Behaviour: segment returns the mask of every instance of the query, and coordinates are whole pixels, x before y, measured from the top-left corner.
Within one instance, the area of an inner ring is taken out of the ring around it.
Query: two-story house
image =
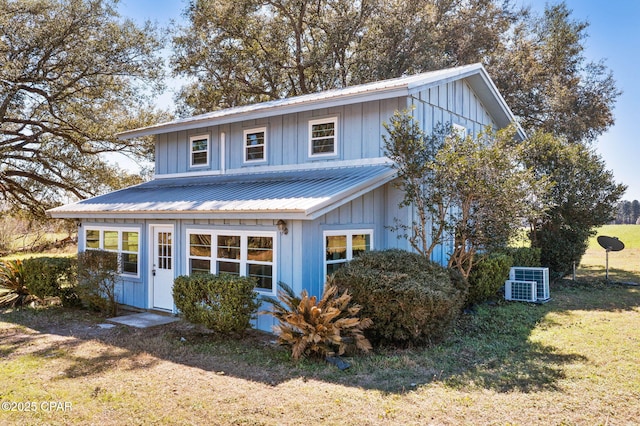
[[[286,282],[297,292],[306,289],[312,294],[321,295],[326,276],[365,250],[411,247],[387,228],[397,219],[411,224],[411,209],[398,209],[402,195],[393,185],[395,174],[384,154],[382,135],[387,133],[383,125],[398,110],[412,108],[423,129],[429,133],[437,123],[451,123],[474,135],[487,125],[500,129],[515,119],[484,68],[479,64],[460,67],[296,97],[227,109],[124,132],[121,139],[156,135],[155,178],[149,182],[50,210],[52,218],[75,218],[79,224],[79,251],[101,249],[120,253],[122,282],[116,294],[120,303],[146,309],[175,312],[172,291],[174,277],[199,271],[246,275],[257,278],[257,292],[274,296],[279,282]],[[273,319],[264,315],[257,320],[256,327],[270,331]],[[434,261],[447,262],[447,247],[440,248]]]

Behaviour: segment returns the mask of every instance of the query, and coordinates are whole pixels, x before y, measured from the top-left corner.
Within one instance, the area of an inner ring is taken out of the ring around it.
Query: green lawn
[[[475,314],[464,314],[455,331],[445,341],[425,349],[387,350],[349,359],[353,366],[344,373],[327,364],[305,361],[295,364],[284,350],[272,344],[273,336],[253,331],[242,341],[227,340],[181,322],[177,324],[142,330],[121,326],[104,331],[96,325],[102,320],[86,312],[54,308],[16,311],[6,310],[0,313],[0,402],[58,402],[71,404],[71,410],[23,412],[17,410],[0,412],[0,424],[193,424],[284,425],[315,424],[346,425],[403,424],[493,424],[548,425],[635,424],[640,416],[640,333],[640,288],[628,286],[563,282],[551,287],[552,302],[542,305],[501,302],[480,306]]]

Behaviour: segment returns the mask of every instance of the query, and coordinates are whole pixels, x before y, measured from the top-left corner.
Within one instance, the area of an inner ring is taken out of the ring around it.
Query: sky
[[[616,181],[629,186],[623,198],[630,201],[640,199],[640,132],[635,132],[634,125],[640,124],[640,10],[640,0],[565,0],[574,20],[590,22],[587,31],[588,37],[584,42],[586,48],[584,54],[588,61],[604,60],[605,65],[612,71],[618,87],[623,93],[618,99],[614,110],[615,124],[594,143],[594,149],[604,160],[608,169],[613,171]],[[180,24],[182,20],[182,12],[186,6],[186,0],[121,0],[119,7],[120,14],[140,22],[150,20],[162,26],[170,26],[171,19]],[[515,0],[516,5],[530,5],[535,12],[542,13],[548,0]],[[164,108],[173,109],[173,92],[170,90],[158,99],[157,104]],[[175,80],[168,85],[179,86],[179,80]]]

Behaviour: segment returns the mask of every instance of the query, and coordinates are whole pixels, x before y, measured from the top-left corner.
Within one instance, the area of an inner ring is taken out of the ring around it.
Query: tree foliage
[[[584,42],[587,37],[588,22],[573,20],[567,5],[563,2],[556,4],[547,4],[542,18],[526,13],[505,37],[505,41],[489,60],[487,66],[492,78],[512,110],[527,131],[540,130],[566,139],[571,142],[590,142],[614,124],[613,107],[620,92],[617,88],[611,72],[602,61],[588,61],[584,55]]]
[[[588,245],[588,238],[594,234],[593,228],[609,223],[615,217],[617,204],[626,190],[626,186],[615,182],[613,173],[607,169],[602,158],[591,149],[581,144],[573,144],[564,139],[557,138],[550,134],[538,132],[534,134],[524,143],[523,160],[527,167],[533,170],[537,179],[547,179],[553,184],[549,190],[550,208],[543,217],[530,221],[531,226],[530,235],[532,246],[541,248],[541,263],[559,276],[568,274],[574,262],[578,264]]]
[[[588,61],[583,54],[588,22],[574,20],[565,3],[547,5],[543,15],[537,16],[527,9],[519,9],[510,0],[365,0],[354,2],[321,0],[191,0],[185,12],[188,23],[174,38],[173,71],[192,80],[177,97],[184,113],[200,113],[223,108],[293,96],[477,62],[483,63],[523,127],[529,132],[540,129],[573,142],[592,141],[613,124],[613,106],[620,93],[610,71],[602,61]]]
[[[497,0],[476,0],[471,2],[456,0],[437,1],[431,0],[366,0],[354,2],[327,0],[191,0],[185,12],[189,23],[174,39],[174,55],[172,60],[175,73],[195,80],[180,93],[184,113],[198,113],[222,108],[304,94],[456,65],[480,61],[484,55],[495,49],[514,17],[509,6],[502,8]]]
[[[519,160],[520,145],[514,144],[515,128],[511,127],[495,132],[488,128],[475,137],[469,136],[464,137],[452,131],[451,126],[438,126],[432,134],[426,135],[408,111],[396,113],[385,126],[390,135],[384,137],[386,155],[394,161],[394,166],[398,171],[398,186],[405,194],[400,207],[414,206],[417,218],[410,224],[396,223],[395,230],[407,238],[413,248],[429,260],[436,246],[443,244],[453,235],[453,250],[448,265],[457,269],[467,278],[477,252],[503,246],[517,233],[524,218],[536,216],[544,207],[545,178],[534,180],[530,170],[522,167]]]
[[[0,0],[0,115],[0,194],[10,205],[29,208],[33,213],[40,214],[66,197],[83,198],[138,181],[139,177],[128,175],[108,163],[101,154],[119,151],[135,158],[149,156],[151,145],[140,141],[121,141],[114,135],[119,131],[153,123],[161,116],[150,107],[146,96],[157,87],[162,75],[162,63],[157,53],[161,46],[156,29],[149,24],[139,27],[129,20],[121,20],[114,9],[115,0]]]

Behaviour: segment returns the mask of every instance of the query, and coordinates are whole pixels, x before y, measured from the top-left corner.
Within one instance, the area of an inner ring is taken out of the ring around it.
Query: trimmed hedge
[[[482,302],[496,295],[505,282],[508,278],[510,269],[513,264],[513,257],[500,253],[494,253],[485,256],[478,260],[473,266],[468,278],[469,284],[469,292],[467,298],[467,305],[470,305]]]
[[[513,262],[511,266],[530,267],[541,267],[541,248],[523,247],[506,247],[498,251],[501,253],[503,253],[511,257]]]
[[[468,289],[468,283],[457,271],[449,270],[414,253],[395,249],[391,250],[366,252],[335,272],[334,282],[341,291],[347,290],[352,296],[352,302],[361,306],[360,316],[371,318],[373,325],[365,330],[365,335],[374,343],[380,345],[397,345],[424,344],[441,339],[458,316],[463,306]]]
[[[41,299],[49,297],[62,297],[64,288],[72,287],[75,280],[73,263],[75,263],[75,259],[64,257],[40,257],[36,258],[30,258],[23,261],[25,284],[31,294],[36,296]]]
[[[173,296],[176,306],[184,318],[191,323],[200,324],[217,332],[226,334],[235,333],[243,333],[250,325],[250,321],[257,311],[259,304],[256,300],[258,294],[254,291],[255,279],[226,274],[215,275],[211,274],[195,274],[190,276],[180,276],[175,279],[173,289]]]

